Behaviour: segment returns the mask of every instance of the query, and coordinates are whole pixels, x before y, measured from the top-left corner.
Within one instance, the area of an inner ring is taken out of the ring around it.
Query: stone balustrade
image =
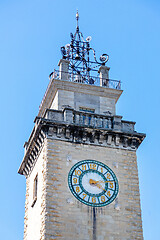
[[[126,121],[122,120],[122,116],[120,116],[114,115],[116,116],[109,115],[103,114],[105,115],[79,111],[77,111],[69,107],[65,107],[63,110],[59,110],[47,109],[44,118],[45,118],[52,121],[75,125],[77,126],[81,126],[95,128],[109,129],[117,131],[132,132],[134,132],[134,128],[135,122]]]
[[[141,143],[145,137],[145,134],[137,133],[134,129],[135,122],[128,121],[122,120],[122,116],[112,115],[108,112],[105,114],[99,114],[75,110],[69,106],[65,105],[62,110],[46,109],[46,111],[43,118],[39,117],[35,117],[35,125],[33,129],[32,133],[28,141],[24,144],[25,150],[25,154],[22,162],[18,172],[28,177],[31,172],[42,148],[46,138],[52,138],[67,142],[81,143],[85,144],[98,145],[106,147],[126,149],[133,151],[135,151]]]

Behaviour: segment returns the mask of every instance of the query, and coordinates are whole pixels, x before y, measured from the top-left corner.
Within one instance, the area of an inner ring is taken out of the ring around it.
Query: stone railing
[[[113,118],[109,116],[102,115],[91,113],[84,112],[80,111],[74,111],[73,116],[74,124],[82,126],[87,126],[97,128],[110,128],[111,130],[113,122]]]
[[[122,116],[115,116],[98,114],[85,112],[81,111],[77,111],[71,108],[67,107],[66,106],[63,110],[59,110],[47,109],[44,118],[48,119],[49,120],[65,124],[70,124],[78,126],[88,127],[95,128],[109,129],[117,131],[132,132],[134,132],[134,128],[135,122],[131,122],[122,120]]]

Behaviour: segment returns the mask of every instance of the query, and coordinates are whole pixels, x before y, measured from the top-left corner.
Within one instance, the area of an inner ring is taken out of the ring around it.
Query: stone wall
[[[46,238],[44,238],[45,226],[45,218],[46,210],[45,212],[46,206],[46,162],[47,164],[46,157],[46,145],[44,141],[44,144],[40,154],[34,167],[30,175],[27,177],[26,182],[26,197],[25,208],[24,229],[24,240],[33,240],[31,239],[38,240],[42,240]],[[37,175],[38,173],[38,184],[37,199],[34,203],[33,192],[34,180]]]
[[[88,107],[95,108],[96,113],[101,114],[105,111],[109,111],[113,114],[116,114],[115,105],[119,98],[122,93],[122,90],[102,87],[72,82],[65,81],[53,79],[50,82],[41,104],[40,107],[38,115],[39,117],[43,117],[46,109],[49,108],[60,110],[62,109],[62,105],[69,105],[79,111],[79,107]],[[92,100],[93,98],[93,102],[92,104]],[[96,105],[95,103],[96,100]]]
[[[78,111],[80,108],[81,107],[85,107],[90,109],[94,109],[96,114],[102,114],[107,111],[108,111],[114,115],[116,113],[115,106],[115,99],[105,96],[106,97],[95,96],[91,94],[87,94],[75,92],[76,93],[72,92],[63,90],[58,90],[52,103],[51,108],[52,109],[60,110],[62,109],[64,105],[68,105],[74,109]]]
[[[45,238],[47,240],[60,239],[72,240],[70,239],[93,240],[120,240],[143,239],[142,228],[140,204],[138,174],[136,156],[136,152],[120,149],[115,149],[104,147],[94,146],[64,142],[47,138],[47,159],[46,192],[46,205]],[[70,191],[68,185],[68,173],[71,167],[80,160],[84,160],[87,159],[92,159],[102,162],[111,168],[115,173],[119,182],[119,190],[118,199],[107,206],[100,208],[93,208],[85,205],[77,200]]]
[[[31,173],[26,180],[26,194],[25,217],[24,240],[51,240],[62,239],[69,240],[73,239],[84,240],[128,240],[143,239],[140,203],[138,175],[136,156],[136,152],[127,150],[73,143],[57,140],[47,137],[44,142],[43,148]],[[68,174],[72,166],[79,161],[90,159],[99,161],[105,164],[112,169],[118,178],[119,186],[119,191],[118,198],[109,205],[101,208],[92,208],[78,201],[71,193],[68,186]],[[38,189],[37,200],[33,207],[33,191],[34,179],[38,173]]]

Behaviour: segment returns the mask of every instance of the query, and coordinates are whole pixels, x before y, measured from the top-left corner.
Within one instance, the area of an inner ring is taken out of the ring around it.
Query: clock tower
[[[38,114],[35,119],[35,125],[28,140],[24,145],[25,153],[18,172],[26,177],[26,194],[24,228],[24,240],[54,240],[58,239],[73,240],[128,240],[143,239],[139,186],[136,151],[146,135],[135,131],[135,122],[123,120],[122,116],[116,115],[116,104],[122,93],[120,81],[109,79],[109,72],[110,68],[106,66],[109,56],[103,53],[98,61],[95,52],[90,45],[91,37],[84,38],[79,29],[79,15],[76,13],[77,25],[75,34],[71,34],[71,43],[61,48],[62,58],[58,64],[60,70],[55,70],[49,76],[50,81],[40,106]]]

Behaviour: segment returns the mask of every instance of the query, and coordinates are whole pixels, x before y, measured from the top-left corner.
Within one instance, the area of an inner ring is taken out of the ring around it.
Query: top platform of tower
[[[119,98],[122,93],[121,86],[121,81],[117,80],[113,80],[109,78],[109,72],[110,68],[106,66],[106,62],[110,59],[107,53],[100,55],[99,61],[96,57],[95,51],[90,45],[91,38],[90,36],[85,39],[79,29],[79,16],[78,11],[76,15],[77,25],[75,34],[71,34],[71,40],[70,44],[66,44],[65,46],[61,47],[62,57],[59,62],[59,70],[54,70],[49,76],[50,81],[39,108],[38,116],[42,118],[47,108],[53,108],[53,102],[57,92],[61,90],[61,96],[62,94],[62,90],[74,93],[85,94],[82,104],[84,106],[86,105],[88,100],[85,96],[87,95],[93,95],[106,98],[115,105]],[[68,98],[64,102],[56,107],[57,111],[61,109],[62,105],[72,105],[73,109],[75,106],[75,102],[74,105],[70,103]],[[112,107],[103,111],[97,109],[95,112],[98,114],[103,114],[104,111],[110,111],[114,116],[115,112],[113,105]],[[80,99],[74,99],[74,102],[78,100]],[[55,103],[54,106],[55,109]]]

